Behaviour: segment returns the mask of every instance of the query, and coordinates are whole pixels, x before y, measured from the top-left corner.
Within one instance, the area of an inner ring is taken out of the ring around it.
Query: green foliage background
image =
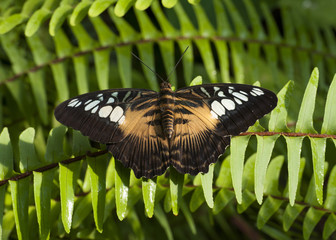
[[[336,99],[336,81],[333,77],[336,69],[336,49],[334,16],[335,2],[330,0],[320,1],[299,0],[295,1],[211,0],[201,1],[153,0],[65,0],[61,1],[51,0],[1,0],[0,5],[0,129],[0,233],[3,239],[69,238],[74,239],[149,239],[153,238],[182,239],[190,238],[209,239],[254,239],[263,238],[286,239],[333,238],[336,227],[336,170],[335,165],[336,113],[334,103]],[[233,138],[231,146],[208,173],[195,176],[181,175],[171,168],[166,174],[153,179],[136,179],[130,170],[126,169],[100,146],[90,144],[89,140],[78,132],[60,125],[54,118],[53,110],[60,102],[79,94],[101,89],[127,87],[158,89],[156,76],[132,57],[131,52],[135,53],[148,65],[162,76],[166,76],[174,67],[175,63],[187,46],[191,47],[169,79],[176,88],[204,82],[234,82],[260,85],[278,93],[279,105],[273,112],[249,129],[249,133]]]

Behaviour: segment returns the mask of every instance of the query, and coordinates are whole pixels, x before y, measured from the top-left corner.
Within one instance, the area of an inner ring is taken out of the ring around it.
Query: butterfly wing
[[[137,178],[142,176],[149,177],[161,174],[165,171],[169,163],[168,142],[164,138],[160,121],[160,112],[158,102],[158,93],[150,90],[134,89],[114,89],[84,94],[61,103],[55,110],[55,116],[57,120],[65,125],[80,131],[86,136],[95,141],[106,144],[108,149],[114,157],[120,160],[124,166],[132,168]]]
[[[173,165],[178,171],[195,175],[199,172],[207,172],[209,164],[215,162],[220,155],[224,153],[225,149],[230,144],[230,137],[245,131],[260,118],[271,111],[277,105],[277,96],[272,92],[262,88],[247,85],[233,84],[204,84],[204,85],[189,87],[181,89],[176,92],[175,122],[174,137],[171,141],[170,145],[172,150],[171,159]]]

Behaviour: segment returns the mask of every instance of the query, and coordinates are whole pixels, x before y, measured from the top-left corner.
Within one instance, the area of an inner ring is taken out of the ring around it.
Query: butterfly
[[[160,92],[144,89],[127,88],[123,89],[112,89],[88,93],[70,99],[57,106],[54,113],[57,120],[63,124],[77,130],[94,141],[106,144],[108,151],[126,167],[131,168],[137,178],[143,177],[150,178],[164,173],[169,166],[173,166],[179,173],[195,175],[200,172],[204,173],[208,172],[209,165],[217,161],[218,157],[223,154],[230,143],[230,138],[244,132],[259,119],[274,109],[277,104],[277,98],[274,93],[266,89],[250,85],[221,83],[217,84],[206,84],[182,88],[174,92],[168,82],[163,81],[160,86]]]

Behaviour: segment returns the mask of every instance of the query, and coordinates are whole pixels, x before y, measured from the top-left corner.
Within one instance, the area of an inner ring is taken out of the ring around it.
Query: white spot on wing
[[[77,101],[79,102],[74,106],[75,108],[81,105],[82,102],[81,101]]]
[[[224,95],[223,91],[220,91],[216,94],[220,97],[225,97],[225,93]]]
[[[89,103],[89,104],[85,106],[84,110],[87,111],[91,110],[93,108],[101,102],[99,100],[95,100]]]
[[[258,95],[259,96],[264,94],[264,93],[261,89],[257,88],[253,88],[251,92],[251,95],[253,91],[256,95]]]
[[[112,97],[110,97],[107,102],[106,104],[114,103],[115,101],[116,100]]]
[[[91,113],[96,113],[98,109],[98,106],[96,106],[96,107],[92,109]]]
[[[118,123],[119,125],[123,124],[125,120],[125,116],[124,115],[119,119]]]
[[[228,110],[233,110],[235,109],[235,105],[234,101],[233,101],[229,99],[223,99],[221,102],[224,107]]]
[[[221,88],[217,87],[215,87],[213,88],[215,92],[219,90]]]
[[[238,92],[233,92],[232,95],[240,99],[240,100],[247,101],[248,101],[248,98],[244,95]]]
[[[245,95],[249,95],[247,93],[241,90],[239,92]]]
[[[210,112],[213,118],[218,119],[218,115],[213,111],[211,110]]]
[[[220,115],[220,116],[225,114],[225,110],[223,106],[224,105],[222,105],[217,101],[213,101],[211,105],[211,109],[217,114]]]
[[[114,92],[111,94],[112,95],[110,96],[117,97],[118,93],[119,92]]]
[[[239,105],[242,104],[242,101],[235,97],[234,98],[234,99]]]
[[[104,95],[102,93],[101,94],[100,92],[97,96],[98,98]]]
[[[86,105],[92,101],[92,99],[87,100],[84,104],[85,105]]]
[[[103,118],[107,118],[110,114],[111,113],[113,108],[111,107],[113,106],[106,106],[102,107],[99,111],[99,117]]]
[[[209,93],[208,93],[204,87],[202,87],[200,88],[202,92],[210,98],[211,97]]]
[[[122,117],[124,112],[122,108],[118,106],[114,108],[110,116],[110,121],[112,122],[116,122]]]
[[[76,99],[72,99],[68,104],[67,106],[70,107],[74,107],[79,101],[77,98]]]
[[[252,91],[249,93],[253,96],[259,96],[257,94]]]
[[[131,91],[128,91],[125,95],[122,101],[125,102],[126,99],[131,95]]]

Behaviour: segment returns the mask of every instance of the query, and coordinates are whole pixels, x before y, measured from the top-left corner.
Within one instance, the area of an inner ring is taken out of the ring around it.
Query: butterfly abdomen
[[[161,83],[160,100],[160,105],[161,115],[162,127],[164,131],[165,136],[169,138],[169,139],[172,137],[174,125],[174,118],[175,98],[175,94],[172,90],[170,84],[166,82]]]

